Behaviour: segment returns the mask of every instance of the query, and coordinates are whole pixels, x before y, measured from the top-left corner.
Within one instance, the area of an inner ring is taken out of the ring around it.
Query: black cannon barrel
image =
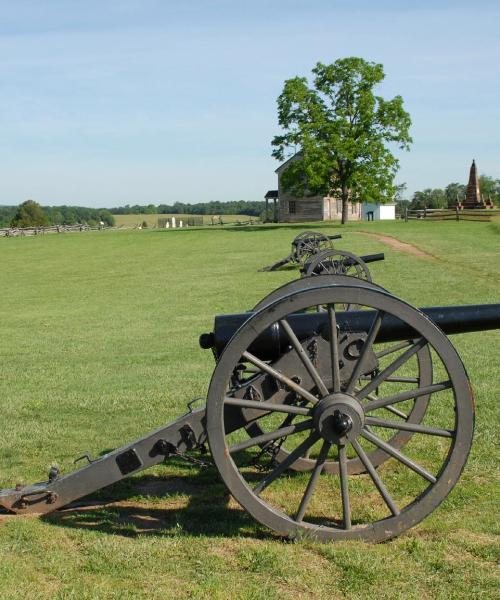
[[[500,304],[451,306],[441,307],[428,307],[419,309],[425,314],[447,334],[455,334],[496,329],[500,329]],[[242,314],[220,315],[215,317],[214,332],[200,335],[200,347],[205,348],[213,348],[218,357],[235,332],[254,313],[240,313]],[[279,325],[275,323],[256,339],[249,350],[263,360],[275,360],[289,345],[288,339]],[[303,340],[318,332],[328,339],[328,315],[325,311],[314,313],[298,313],[290,315],[286,318],[299,339]],[[412,338],[416,334],[412,327],[394,316],[385,315],[376,340],[380,342],[400,341]],[[377,311],[349,311],[337,313],[337,323],[340,330],[368,332]]]
[[[365,263],[369,263],[386,260],[385,259],[385,254],[383,253],[377,253],[379,254],[375,254],[360,256],[359,258]],[[342,264],[348,266],[356,264],[356,262],[352,259],[347,258],[343,260],[342,259]]]
[[[374,262],[381,261],[385,260],[385,254],[383,253],[376,253],[378,254],[365,255],[360,257],[365,263],[369,263]]]
[[[298,245],[299,243],[303,244],[304,243],[309,243],[314,241],[314,238],[305,238],[298,241],[293,240],[295,241],[291,242],[295,245]],[[335,234],[337,235],[333,235],[325,236],[330,240],[341,239],[343,235],[339,234]]]

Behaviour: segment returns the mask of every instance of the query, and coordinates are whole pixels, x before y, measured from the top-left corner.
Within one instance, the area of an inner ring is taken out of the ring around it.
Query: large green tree
[[[32,200],[28,200],[19,205],[11,222],[11,227],[35,227],[48,225],[48,219],[46,214],[38,203]]]
[[[393,197],[395,189],[393,183],[399,163],[391,151],[391,144],[407,150],[412,140],[409,134],[411,122],[409,114],[404,110],[401,95],[388,100],[374,94],[374,89],[385,77],[383,66],[357,57],[347,57],[328,65],[318,63],[312,71],[314,76],[311,86],[305,77],[297,77],[285,81],[283,90],[277,101],[279,122],[284,134],[273,137],[273,155],[278,160],[285,160],[292,151],[300,151],[300,160],[291,161],[282,176],[282,185],[296,196],[319,195],[341,196],[342,201],[342,224],[348,220],[348,201],[370,200],[382,203]]]

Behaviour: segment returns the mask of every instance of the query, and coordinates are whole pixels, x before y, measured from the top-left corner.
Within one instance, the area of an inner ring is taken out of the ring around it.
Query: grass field
[[[50,465],[57,463],[63,472],[73,469],[72,460],[88,450],[92,455],[117,446],[183,413],[187,400],[205,395],[213,367],[211,353],[198,348],[198,334],[211,330],[214,314],[245,311],[276,287],[296,277],[296,269],[262,273],[257,270],[288,253],[291,239],[303,229],[319,228],[327,233],[343,233],[337,246],[361,254],[385,252],[386,261],[372,264],[373,280],[417,306],[500,302],[500,229],[491,223],[413,223],[391,222],[345,226],[264,226],[198,230],[97,232],[0,240],[0,285],[3,311],[0,329],[0,396],[2,404],[0,447],[0,486],[43,480]],[[322,544],[306,540],[288,542],[277,538],[230,502],[213,472],[173,461],[105,491],[102,496],[121,501],[115,505],[40,518],[6,518],[0,521],[0,599],[46,599],[317,598],[321,599],[402,598],[498,598],[499,518],[498,419],[500,331],[452,336],[468,370],[476,398],[476,432],[473,450],[461,479],[446,501],[421,524],[389,542],[376,545],[353,542]],[[394,250],[366,232],[389,235],[425,250],[435,258],[423,258]],[[156,483],[169,476],[174,479],[163,495],[150,493]]]
[[[141,224],[146,221],[149,227],[156,227],[159,218],[170,218],[174,216],[177,220],[182,220],[186,223],[189,216],[197,217],[202,216],[204,225],[212,225],[212,215],[206,215],[162,214],[127,214],[125,215],[114,215],[115,219],[115,225],[118,227],[134,227]],[[250,217],[247,215],[222,215],[222,219],[224,224],[240,222],[256,221],[257,217]]]

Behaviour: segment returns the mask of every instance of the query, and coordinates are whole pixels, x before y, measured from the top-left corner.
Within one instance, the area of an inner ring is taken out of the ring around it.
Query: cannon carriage
[[[22,514],[50,512],[174,456],[195,452],[208,444],[214,464],[231,494],[254,518],[282,536],[310,536],[324,541],[352,539],[378,541],[393,537],[418,523],[436,508],[455,485],[466,462],[472,441],[474,414],[472,390],[464,367],[447,334],[500,328],[500,305],[415,308],[373,283],[346,276],[327,275],[296,280],[266,298],[250,313],[217,316],[211,333],[201,335],[200,346],[213,351],[216,362],[205,405],[63,476],[53,469],[46,482],[0,490],[0,505],[8,512]]]
[[[327,236],[320,232],[304,231],[295,237],[292,243],[292,249],[289,255],[269,266],[262,268],[261,271],[273,271],[287,264],[295,264],[299,266],[301,277],[307,277],[328,274],[347,275],[369,281],[373,281],[367,264],[373,262],[384,260],[386,256],[382,253],[364,256],[358,256],[352,253],[334,248],[332,240],[341,239],[341,235]]]

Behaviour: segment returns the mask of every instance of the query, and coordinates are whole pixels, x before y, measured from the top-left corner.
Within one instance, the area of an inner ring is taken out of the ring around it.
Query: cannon
[[[369,263],[385,260],[385,254],[381,253],[362,256],[357,256],[347,251],[335,249],[328,249],[314,255],[311,255],[301,268],[301,276],[305,277],[329,274],[336,275],[346,275],[372,282],[371,274],[367,265]]]
[[[500,304],[425,308],[419,310],[372,283],[343,275],[303,278],[285,285],[253,312],[215,317],[213,331],[200,336],[200,346],[212,350],[216,361],[204,407],[189,410],[185,415],[63,476],[53,467],[46,482],[0,490],[0,506],[12,514],[45,514],[152,466],[203,448],[208,441],[213,463],[234,499],[258,521],[280,535],[330,540],[381,541],[398,535],[419,522],[439,506],[457,482],[470,452],[474,425],[474,403],[469,379],[459,356],[446,334],[500,329]],[[342,311],[345,305],[356,305],[360,310]]]
[[[328,249],[333,249],[333,245],[332,241],[336,239],[341,239],[342,235],[332,235],[328,236],[320,232],[308,231],[304,231],[297,235],[292,241],[290,254],[271,265],[262,268],[261,271],[273,271],[289,263],[303,264],[312,256]]]

